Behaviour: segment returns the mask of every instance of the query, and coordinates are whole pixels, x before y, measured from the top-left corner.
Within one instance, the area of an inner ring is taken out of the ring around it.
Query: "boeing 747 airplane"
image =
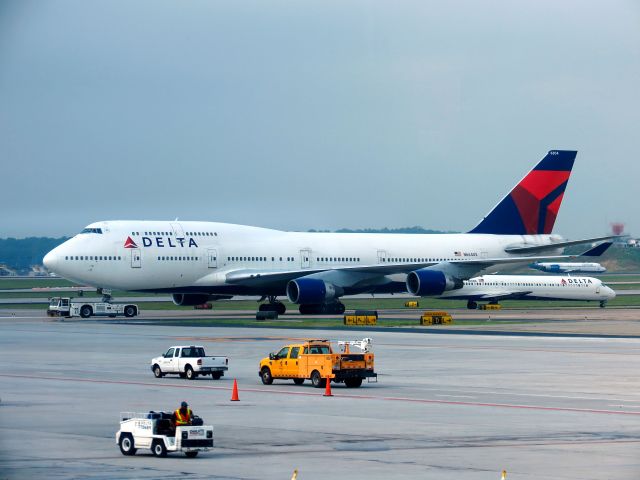
[[[439,298],[454,300],[468,300],[467,307],[474,310],[480,300],[495,304],[502,300],[564,300],[587,301],[599,301],[601,308],[605,306],[607,301],[615,298],[616,294],[611,288],[603,284],[599,279],[588,277],[575,277],[512,275],[485,275],[464,281],[461,289],[444,292]]]
[[[345,307],[338,299],[349,294],[409,292],[421,296],[434,296],[463,287],[463,281],[491,269],[513,264],[572,258],[561,254],[562,248],[612,238],[607,237],[568,241],[557,235],[551,234],[577,152],[552,149],[479,224],[466,234],[370,234],[287,232],[249,226],[197,221],[104,221],[93,223],[45,256],[44,263],[48,270],[73,281],[93,286],[108,296],[112,289],[173,294],[174,304],[189,306],[236,295],[257,295],[269,300],[259,308],[284,313],[285,305],[276,299],[285,295],[298,306],[301,313],[342,313]]]

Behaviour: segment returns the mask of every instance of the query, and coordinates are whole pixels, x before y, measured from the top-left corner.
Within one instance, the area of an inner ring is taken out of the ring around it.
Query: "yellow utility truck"
[[[293,380],[296,385],[302,385],[308,378],[314,387],[318,388],[325,387],[327,378],[336,383],[343,383],[350,388],[356,388],[361,386],[363,379],[377,379],[377,375],[374,371],[374,355],[371,351],[371,339],[338,343],[345,350],[336,354],[328,340],[311,339],[296,343],[282,347],[277,353],[270,353],[268,357],[262,359],[259,366],[259,376],[265,385],[273,384],[274,379]],[[350,350],[351,346],[359,348],[360,352],[353,354]]]

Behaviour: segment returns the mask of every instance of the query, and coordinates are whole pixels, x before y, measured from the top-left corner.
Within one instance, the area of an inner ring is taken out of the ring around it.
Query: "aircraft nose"
[[[43,259],[43,263],[47,270],[51,272],[55,272],[58,265],[58,255],[54,249],[48,253],[47,253]]]
[[[616,294],[614,290],[609,287],[606,287],[606,293],[608,298],[610,299],[614,299],[616,296]]]

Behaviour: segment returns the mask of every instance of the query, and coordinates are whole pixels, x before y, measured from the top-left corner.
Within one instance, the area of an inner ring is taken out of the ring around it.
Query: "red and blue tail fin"
[[[564,194],[577,152],[573,151],[551,150],[513,189],[470,233],[518,235],[551,234]]]

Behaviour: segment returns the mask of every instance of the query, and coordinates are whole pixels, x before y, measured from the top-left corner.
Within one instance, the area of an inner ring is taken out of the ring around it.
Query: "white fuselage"
[[[515,299],[606,301],[615,298],[615,292],[609,287],[605,285],[598,279],[590,277],[564,276],[497,275],[496,275],[486,275],[465,280],[463,288],[445,292],[439,297],[445,299],[490,300]]]
[[[560,237],[549,235],[433,234],[368,234],[287,232],[255,227],[211,222],[125,221],[104,221],[89,225],[85,230],[51,251],[43,260],[48,269],[68,279],[100,288],[136,291],[175,292],[199,292],[237,295],[246,294],[284,294],[284,287],[279,291],[268,292],[227,282],[228,276],[235,272],[299,272],[329,271],[346,267],[427,263],[436,264],[438,269],[462,278],[469,278],[483,270],[470,262],[485,258],[511,257],[504,249],[511,245],[548,245],[559,241]],[[368,281],[384,283],[373,275],[362,275],[363,292]],[[397,276],[387,275],[389,281],[404,282],[404,275]]]

